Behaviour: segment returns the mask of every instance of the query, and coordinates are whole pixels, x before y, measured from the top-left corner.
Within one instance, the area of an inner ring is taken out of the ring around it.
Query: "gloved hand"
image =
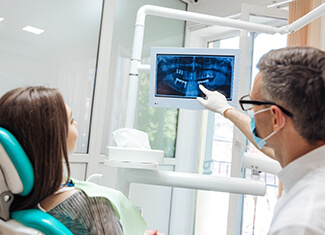
[[[216,91],[211,91],[207,89],[202,85],[199,85],[200,90],[206,95],[206,99],[200,98],[202,97],[197,97],[197,101],[207,109],[211,111],[219,113],[224,116],[224,112],[229,109],[234,109],[233,107],[229,105],[227,101],[225,96],[220,93]]]

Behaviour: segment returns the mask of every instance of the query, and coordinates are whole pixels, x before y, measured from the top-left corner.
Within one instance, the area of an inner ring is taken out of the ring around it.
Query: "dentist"
[[[325,52],[311,47],[290,47],[271,51],[261,58],[257,66],[260,71],[256,77],[250,94],[241,98],[239,102],[243,110],[249,112],[248,116],[229,106],[224,96],[217,92],[210,91],[201,86],[200,88],[207,98],[197,98],[198,102],[208,109],[223,115],[235,124],[255,146],[267,155],[279,161],[283,169],[279,172],[278,177],[283,183],[284,187],[282,196],[276,204],[272,221],[268,234],[275,235],[293,234],[298,235],[306,234],[310,235],[319,234],[325,234],[325,189],[324,185],[325,179]]]

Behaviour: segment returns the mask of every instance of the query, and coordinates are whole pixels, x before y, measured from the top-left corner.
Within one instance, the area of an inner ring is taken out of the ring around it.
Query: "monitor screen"
[[[202,97],[206,96],[199,89],[200,84],[212,91],[218,91],[225,95],[229,103],[234,106],[237,106],[238,98],[239,68],[240,50],[228,49],[213,49],[191,48],[152,48],[151,53],[150,89],[149,106],[160,107],[194,109],[205,109],[195,100],[198,96]]]

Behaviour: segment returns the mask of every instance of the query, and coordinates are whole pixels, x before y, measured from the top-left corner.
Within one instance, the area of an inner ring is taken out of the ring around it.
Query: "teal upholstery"
[[[10,132],[5,129],[1,127],[0,128],[0,142],[3,147],[7,153],[16,169],[21,180],[23,185],[23,191],[19,194],[23,196],[24,196],[28,195],[31,191],[33,187],[34,183],[34,173],[32,165],[27,156],[25,152],[17,140]]]
[[[23,189],[20,195],[25,196],[29,194],[33,188],[34,184],[34,174],[33,167],[23,148],[21,146],[17,140],[9,131],[2,127],[0,127],[0,143],[3,147],[10,159],[16,170],[23,185]],[[11,213],[11,217],[24,225],[38,230],[42,232],[47,235],[72,235],[71,231],[67,228],[58,220],[47,213],[37,209],[25,209],[27,210],[16,211]]]
[[[52,216],[48,214],[47,213],[37,209],[28,209],[26,210],[16,211],[11,213],[13,219],[14,219],[25,225],[25,226],[33,228],[42,232],[47,235],[72,235],[72,234],[62,223]]]

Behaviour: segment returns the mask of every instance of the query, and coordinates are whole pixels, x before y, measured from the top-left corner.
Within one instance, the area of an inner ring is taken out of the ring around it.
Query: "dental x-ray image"
[[[204,96],[204,94],[200,91],[199,86],[201,84],[205,87],[210,90],[222,92],[228,99],[232,99],[232,87],[235,56],[231,55],[189,55],[157,54],[156,61],[156,96],[167,97],[172,97],[195,98],[199,96]]]
[[[195,110],[201,110],[205,108],[197,102],[196,97],[206,97],[199,88],[200,84],[212,91],[218,91],[222,93],[226,96],[228,103],[234,107],[237,107],[238,99],[239,76],[240,60],[240,49],[195,48],[159,47],[151,47],[151,54],[150,79],[149,102],[149,106],[153,107],[186,109]]]

